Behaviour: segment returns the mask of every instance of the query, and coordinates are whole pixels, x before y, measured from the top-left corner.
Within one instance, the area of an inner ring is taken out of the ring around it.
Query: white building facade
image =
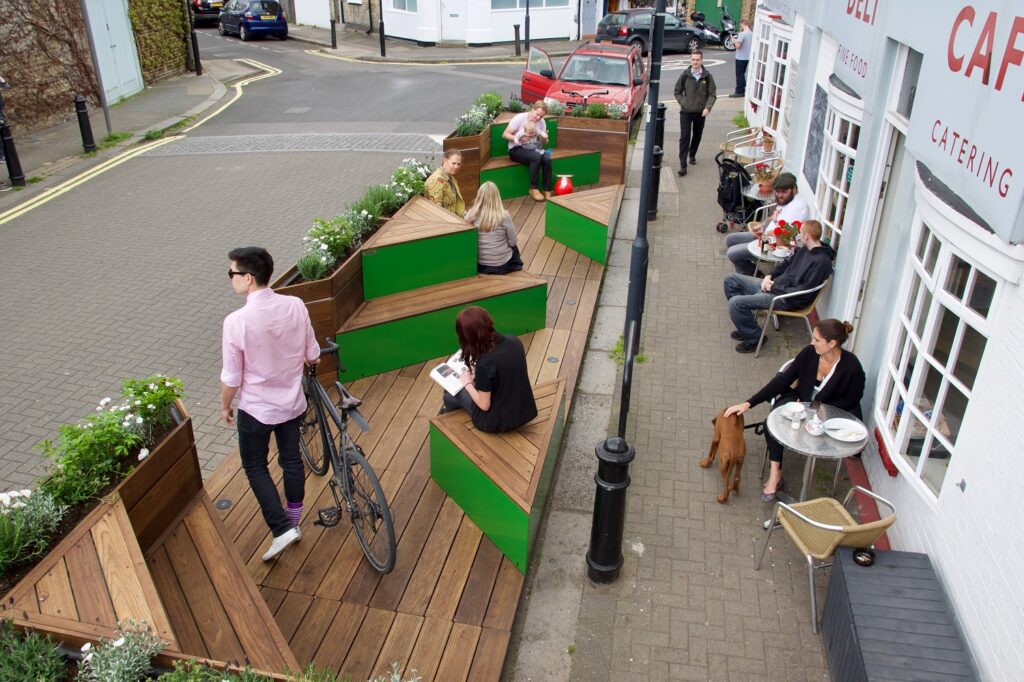
[[[848,346],[860,359],[869,377],[862,408],[872,436],[862,459],[874,490],[895,503],[899,519],[889,535],[894,549],[928,553],[943,581],[983,679],[1024,680],[1024,573],[1017,569],[1024,557],[1024,187],[1024,139],[1019,122],[1024,111],[1024,5],[1018,0],[765,0],[758,5],[754,29],[756,40],[748,73],[747,120],[774,133],[787,164],[838,252],[835,275],[818,315],[853,321],[856,330]]]

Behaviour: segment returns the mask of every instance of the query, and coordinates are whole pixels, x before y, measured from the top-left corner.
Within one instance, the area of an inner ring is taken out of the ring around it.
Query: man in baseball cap
[[[766,223],[752,222],[747,225],[748,231],[728,234],[725,239],[728,256],[737,273],[751,276],[755,274],[755,258],[748,249],[748,243],[761,237],[768,230],[773,230],[779,221],[783,220],[790,224],[807,220],[810,212],[807,203],[798,195],[797,180],[794,174],[784,171],[776,177],[773,183],[773,189],[775,200],[775,207]]]

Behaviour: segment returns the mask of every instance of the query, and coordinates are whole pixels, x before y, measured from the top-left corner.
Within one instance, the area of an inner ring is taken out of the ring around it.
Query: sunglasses
[[[234,276],[239,275],[247,275],[251,274],[251,273],[240,271],[234,271],[229,269],[228,272],[229,279],[233,279]]]

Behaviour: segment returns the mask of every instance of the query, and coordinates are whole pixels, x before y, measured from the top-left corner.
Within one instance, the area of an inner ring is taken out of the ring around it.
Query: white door
[[[107,102],[111,104],[141,91],[144,85],[134,37],[128,14],[127,0],[94,0],[88,3],[89,21],[96,49],[96,68],[99,72]]]
[[[468,0],[440,0],[441,18],[440,16],[441,38],[442,42],[465,42],[467,33],[467,18]]]
[[[597,12],[597,0],[582,0],[580,11],[580,28],[582,37],[586,38],[593,37],[596,33],[596,29],[598,21]]]

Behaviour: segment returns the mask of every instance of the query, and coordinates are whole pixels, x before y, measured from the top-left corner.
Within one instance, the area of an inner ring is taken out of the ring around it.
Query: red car
[[[551,60],[547,53],[539,48],[531,47],[528,63],[521,80],[521,99],[528,104],[542,99],[549,103],[556,101],[565,105],[567,111],[592,102],[624,104],[631,118],[639,113],[646,97],[648,85],[648,70],[639,48],[634,45],[621,45],[589,43],[577,48],[569,57],[556,78]]]

